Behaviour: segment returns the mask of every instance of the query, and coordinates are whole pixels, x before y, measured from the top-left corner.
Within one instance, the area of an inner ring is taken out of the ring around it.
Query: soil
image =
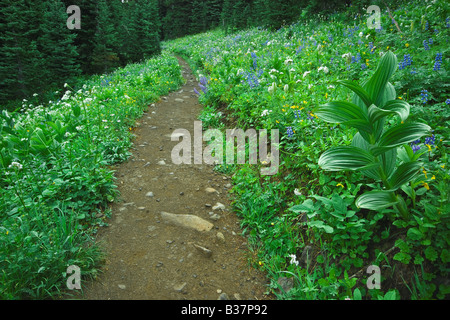
[[[93,300],[119,299],[124,300],[210,300],[223,299],[262,300],[271,298],[266,295],[268,281],[266,275],[252,267],[248,260],[252,254],[245,237],[241,236],[240,221],[232,209],[229,193],[231,179],[213,171],[213,166],[205,164],[172,164],[171,151],[178,141],[171,141],[171,135],[175,129],[186,129],[193,135],[194,124],[202,108],[194,91],[198,84],[186,62],[178,57],[186,83],[183,87],[161,99],[158,103],[152,104],[138,122],[135,131],[136,138],[130,159],[114,168],[122,201],[112,204],[112,216],[107,222],[109,226],[99,229],[96,241],[105,252],[106,260],[101,274],[94,280],[83,284],[82,299]],[[195,215],[213,224],[209,231],[199,231],[165,222],[160,212]],[[224,210],[212,208],[219,202],[225,206]],[[205,188],[214,188],[217,192],[208,193]]]

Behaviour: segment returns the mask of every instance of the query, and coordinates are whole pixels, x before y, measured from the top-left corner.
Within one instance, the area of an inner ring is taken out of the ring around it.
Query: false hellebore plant
[[[356,133],[350,146],[333,147],[322,154],[318,163],[321,168],[331,171],[352,170],[361,170],[364,175],[384,184],[382,188],[364,193],[355,201],[358,207],[373,210],[379,210],[393,206],[401,217],[408,218],[409,214],[406,204],[399,192],[400,188],[411,181],[420,171],[421,164],[418,160],[420,154],[414,154],[408,143],[412,142],[429,133],[431,129],[427,124],[406,121],[410,111],[410,105],[403,100],[396,100],[396,94],[395,89],[389,80],[398,66],[396,55],[388,51],[381,59],[377,69],[370,79],[366,81],[361,85],[348,80],[339,80],[338,83],[354,91],[352,102],[340,101],[333,101],[319,106],[313,112],[324,121],[332,123],[339,123],[356,128],[358,132]],[[395,124],[387,126],[386,119],[390,116],[395,116],[400,119]]]

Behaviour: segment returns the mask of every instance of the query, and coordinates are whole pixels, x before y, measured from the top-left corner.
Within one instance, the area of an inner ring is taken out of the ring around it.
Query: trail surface
[[[172,164],[171,150],[178,142],[171,141],[171,134],[175,129],[182,128],[194,133],[194,122],[202,108],[193,90],[198,85],[187,63],[179,58],[186,84],[177,91],[170,94],[151,106],[138,123],[132,158],[114,168],[122,201],[113,205],[109,226],[101,229],[97,240],[106,252],[106,261],[103,272],[83,290],[83,299],[126,299],[174,300],[259,299],[268,299],[265,295],[267,281],[264,275],[249,266],[246,238],[240,235],[239,220],[232,211],[227,191],[231,186],[231,180],[213,171],[213,167],[205,164],[179,165]],[[182,215],[191,215],[196,217],[186,217]]]

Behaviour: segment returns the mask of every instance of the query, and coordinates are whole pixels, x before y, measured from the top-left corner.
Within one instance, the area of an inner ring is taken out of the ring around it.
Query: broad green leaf
[[[419,162],[407,162],[402,164],[401,164],[393,174],[390,180],[391,188],[391,190],[396,190],[413,179],[419,172],[420,166],[421,168],[421,163]]]
[[[422,239],[423,235],[421,231],[420,233],[419,229],[412,227],[413,228],[408,229],[407,233],[407,237],[412,240],[418,240]]]
[[[373,210],[378,210],[386,208],[395,205],[398,201],[395,196],[393,192],[381,190],[370,191],[365,193],[358,198],[355,203],[357,207],[362,208]]]
[[[374,161],[374,158],[369,152],[357,147],[353,146],[343,146],[341,147],[335,147],[328,150],[323,153],[320,157],[318,162],[319,166],[326,170],[330,171],[351,170],[357,170],[374,168],[380,165]]]
[[[313,112],[316,115],[321,119],[327,122],[334,123],[340,123],[354,127],[359,130],[365,131],[371,133],[372,127],[370,123],[367,118],[367,114],[358,106],[354,104],[348,102],[342,101],[333,101],[326,104],[321,105],[314,109]]]
[[[397,99],[395,100],[391,100],[385,103],[381,109],[384,110],[393,112],[397,113],[402,121],[406,121],[409,116],[410,112],[410,106],[406,101]]]
[[[364,89],[364,88],[357,83],[349,80],[338,80],[334,83],[337,83],[345,86],[350,89],[362,100],[364,104],[368,107],[372,104],[372,102],[369,95]]]
[[[414,141],[429,133],[431,129],[428,125],[421,123],[415,123],[403,123],[393,127],[384,132],[379,141],[378,146],[371,147],[371,150],[374,156],[379,155],[384,152],[395,147]]]
[[[410,105],[404,101],[400,100],[390,100],[382,109],[374,105],[371,105],[368,110],[368,114],[370,122],[375,122],[379,120],[384,117],[395,114],[399,116],[402,121],[404,121],[408,118],[410,109]]]
[[[313,227],[315,227],[319,229],[323,229],[326,233],[333,233],[334,230],[333,227],[326,225],[325,225],[323,221],[310,221],[309,223],[308,221],[308,226]]]
[[[365,85],[364,88],[369,95],[371,101],[376,105],[382,105],[382,100],[385,100],[387,97],[392,95],[392,87],[388,85],[389,80],[397,68],[398,64],[397,62],[397,58],[391,51],[386,52],[381,59],[376,71],[375,72]],[[385,93],[385,89],[388,89]]]
[[[354,146],[360,148],[364,150],[369,151],[369,144],[359,132],[354,135],[352,142],[352,146]],[[375,180],[379,180],[380,178],[377,170],[375,169],[369,169],[367,170],[363,170],[362,173],[367,176]]]

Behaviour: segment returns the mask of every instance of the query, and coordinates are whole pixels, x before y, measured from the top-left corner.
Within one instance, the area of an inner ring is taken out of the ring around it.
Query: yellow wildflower
[[[426,144],[427,148],[428,146],[428,151],[432,152],[430,151],[432,151],[431,146],[432,145]]]
[[[423,182],[423,186],[427,189],[425,190],[429,190],[430,189],[428,184],[425,182]]]
[[[345,186],[340,183],[339,183],[335,186],[341,186],[343,189],[344,187]]]
[[[408,47],[409,47],[409,43],[406,43],[405,46]]]

